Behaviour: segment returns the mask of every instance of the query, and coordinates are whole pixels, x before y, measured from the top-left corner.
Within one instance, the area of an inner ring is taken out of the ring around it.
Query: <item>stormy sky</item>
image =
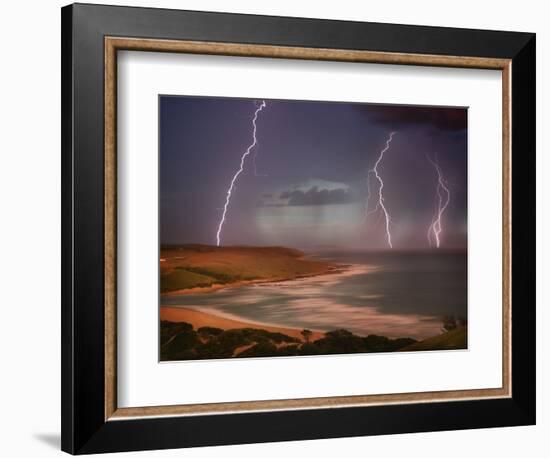
[[[467,109],[461,108],[427,107],[302,101],[266,100],[266,106],[257,117],[257,146],[247,158],[232,195],[221,237],[222,245],[283,245],[309,250],[334,248],[374,250],[387,248],[384,219],[380,211],[365,218],[368,170],[373,167],[391,131],[396,133],[377,170],[384,182],[384,203],[392,219],[391,230],[394,249],[428,249],[427,233],[435,211],[437,178],[436,170],[425,155],[438,160],[452,197],[442,220],[441,248],[465,248],[467,239]],[[216,243],[216,233],[231,180],[239,167],[242,155],[252,142],[252,119],[260,101],[247,99],[175,96],[159,96],[160,125],[160,235],[162,244]],[[371,175],[371,193],[378,194],[378,184]],[[377,200],[370,200],[369,205],[373,209]]]

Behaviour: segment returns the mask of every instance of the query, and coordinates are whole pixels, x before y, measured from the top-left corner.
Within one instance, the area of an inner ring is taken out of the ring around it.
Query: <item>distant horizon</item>
[[[368,249],[370,248],[360,249],[340,246],[326,247],[305,247],[285,245],[258,245],[244,244],[222,245],[199,243],[168,243],[160,244],[161,249],[177,247],[204,247],[216,249],[259,248],[276,248],[291,249],[306,252],[314,252],[333,251],[359,253],[420,253],[424,252],[443,253],[466,253],[469,247],[459,247],[437,248],[433,247],[411,248],[380,248]]]

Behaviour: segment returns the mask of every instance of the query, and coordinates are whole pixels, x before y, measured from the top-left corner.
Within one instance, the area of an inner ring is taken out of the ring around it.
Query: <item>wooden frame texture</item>
[[[534,35],[530,34],[344,22],[87,5],[73,5],[62,9],[63,99],[63,288],[62,449],[75,453],[314,438],[535,423],[534,275]],[[159,407],[117,408],[116,393],[116,59],[118,50],[151,51],[279,58],[498,69],[502,71],[503,93],[502,141],[503,151],[503,384],[502,388],[437,392],[170,406]],[[234,415],[251,426],[245,434],[230,426]],[[240,24],[233,32],[224,31],[217,26],[231,22]],[[299,430],[285,425],[301,423],[306,420],[314,424]],[[208,435],[209,428],[219,429],[223,423],[225,431],[215,437]],[[529,222],[512,232],[513,219]],[[512,214],[512,203],[521,200],[525,202]],[[337,418],[347,424],[329,425]],[[93,110],[84,110],[84,103],[93,104]],[[161,438],[154,434],[163,427]],[[517,304],[512,318],[512,303]]]
[[[511,59],[498,59],[451,56],[420,55],[364,51],[270,46],[184,41],[105,37],[105,274],[105,420],[113,419],[151,416],[198,414],[263,410],[309,408],[328,406],[335,407],[395,403],[507,397],[511,396],[511,376],[510,357],[511,337],[509,328],[511,271],[509,262],[503,262],[503,330],[502,337],[503,349],[502,374],[503,384],[502,388],[358,396],[345,396],[325,398],[290,399],[285,400],[163,406],[147,406],[136,408],[118,408],[116,398],[116,248],[116,89],[117,51],[124,50],[256,57],[394,64],[402,64],[494,69],[502,71],[503,87],[502,147],[503,167],[503,260],[509,259],[510,246],[507,242],[510,234],[510,207],[508,199],[511,185],[510,176],[510,89],[509,80]]]

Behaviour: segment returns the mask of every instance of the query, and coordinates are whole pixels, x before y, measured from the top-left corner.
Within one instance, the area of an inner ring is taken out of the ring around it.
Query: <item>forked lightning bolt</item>
[[[392,139],[396,132],[391,132],[386,142],[385,146],[381,151],[377,160],[372,169],[369,170],[367,174],[367,198],[365,212],[365,218],[370,214],[382,209],[381,210],[385,218],[386,239],[389,247],[393,249],[390,224],[391,226],[391,218],[387,209],[384,203],[384,198],[383,193],[384,183],[378,171],[378,167],[383,159],[385,152],[389,150]],[[368,206],[371,196],[371,188],[370,179],[371,175],[375,177],[378,182],[378,189],[376,205],[374,209],[369,211]]]
[[[247,158],[257,144],[257,139],[256,135],[257,131],[257,126],[256,124],[259,113],[266,107],[266,102],[262,100],[255,110],[252,122],[253,129],[252,132],[252,143],[247,148],[241,157],[240,164],[230,183],[230,185],[226,193],[226,197],[221,218],[219,222],[216,237],[217,246],[220,246],[221,242],[221,234],[226,218],[232,194],[233,191],[238,178],[244,170],[244,166]]]
[[[441,243],[440,236],[442,230],[442,217],[450,201],[450,191],[443,176],[441,168],[437,162],[437,155],[434,161],[430,156],[426,154],[428,161],[433,165],[437,172],[438,180],[436,190],[436,209],[428,230],[428,241],[430,246],[434,243],[437,248],[439,248]]]

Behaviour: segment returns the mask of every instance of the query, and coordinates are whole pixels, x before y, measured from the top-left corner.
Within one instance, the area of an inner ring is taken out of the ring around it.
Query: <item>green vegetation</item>
[[[165,361],[197,359],[211,359],[237,357],[260,357],[341,354],[379,352],[389,352],[406,348],[417,342],[413,339],[408,338],[392,339],[381,336],[371,335],[364,337],[357,336],[346,330],[339,330],[327,332],[324,337],[313,342],[308,342],[312,332],[304,329],[304,341],[276,332],[271,332],[261,329],[246,328],[227,330],[210,327],[204,327],[194,330],[192,324],[161,321],[161,360]]]
[[[401,349],[403,351],[412,351],[435,350],[466,349],[467,347],[467,327],[457,327],[449,331],[413,344]]]
[[[305,259],[303,253],[297,250],[280,247],[220,247],[201,245],[184,245],[180,246],[162,246],[161,251],[161,258],[160,269],[162,293],[199,287],[207,287],[217,284],[222,285],[255,280],[279,281],[324,273],[335,270],[336,266],[324,261]]]
[[[405,338],[391,339],[383,336],[371,335],[364,337],[358,336],[344,329],[326,332],[324,337],[310,343],[306,343],[302,345],[298,354],[307,355],[340,354],[360,353],[383,352],[391,352],[408,346],[416,342],[413,338]]]
[[[461,327],[465,327],[467,326],[467,322],[466,318],[462,317],[458,317],[458,318],[453,315],[445,315],[442,319],[442,325],[444,330],[448,332],[456,329]]]
[[[199,276],[208,277],[214,279],[218,282],[223,284],[246,280],[252,280],[258,278],[251,275],[246,275],[246,273],[240,272],[237,273],[226,268],[210,268],[210,269],[198,267],[192,267],[188,266],[186,267],[178,267],[179,270],[186,271]]]
[[[165,361],[170,360],[199,359],[226,358],[237,356],[273,356],[278,354],[278,346],[300,343],[298,339],[279,333],[270,332],[260,329],[247,328],[227,330],[211,327],[202,327],[195,331],[192,325],[187,323],[177,323],[161,321],[161,360]]]
[[[162,274],[161,279],[162,291],[169,291],[194,287],[206,287],[210,286],[215,282],[215,278],[207,275],[197,273],[179,267],[171,271]]]

